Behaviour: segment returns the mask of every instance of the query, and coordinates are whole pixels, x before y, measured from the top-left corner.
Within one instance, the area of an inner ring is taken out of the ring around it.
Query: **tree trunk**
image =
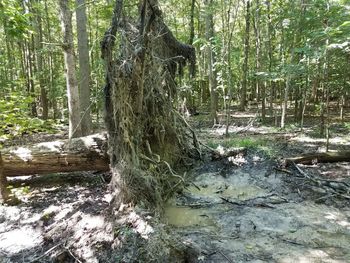
[[[270,96],[269,100],[270,104],[270,114],[272,118],[275,115],[273,106],[274,98],[274,86],[272,80],[271,81],[272,75],[273,58],[272,37],[273,29],[271,13],[271,5],[270,0],[268,0],[265,2],[267,9],[267,16],[268,20],[267,27],[267,34],[268,39],[267,43],[268,47],[268,64],[269,80]],[[283,48],[283,28],[282,31],[282,39],[281,48]],[[266,98],[266,87],[263,92]],[[263,103],[266,104],[266,102]]]
[[[290,88],[291,76],[289,73],[287,76],[287,78],[284,91],[284,97],[282,110],[281,119],[281,127],[282,129],[285,128],[285,123],[287,114],[288,104],[288,97]]]
[[[260,92],[261,94],[260,87],[260,80],[258,75],[256,74],[260,71],[261,47],[260,24],[260,0],[256,0],[255,3],[255,16],[253,16],[253,20],[255,39],[255,46],[256,50],[255,57],[255,69],[256,73],[255,88],[253,89],[254,99],[255,97],[258,103],[260,100]]]
[[[188,42],[191,46],[193,43],[195,35],[194,23],[194,19],[195,3],[197,1],[193,0],[191,2],[190,20],[190,33],[189,42]]]
[[[47,81],[47,88],[46,92],[50,91],[51,90],[52,92],[54,85],[54,66],[53,68],[54,60],[54,56],[50,51],[47,57],[47,63],[49,75]],[[45,18],[46,36],[45,36],[48,42],[51,43],[51,27],[49,11],[48,4],[48,0],[45,0],[44,2]],[[47,97],[48,103],[48,108],[50,103],[52,105],[51,106],[53,110],[53,119],[57,119],[58,117],[57,112],[57,102],[56,97],[52,97],[50,101]]]
[[[78,41],[79,63],[79,70],[80,76],[79,81],[80,99],[81,121],[81,128],[83,136],[90,134],[92,128],[92,124],[90,106],[90,72],[89,49],[87,29],[87,20],[86,11],[85,0],[76,0],[76,17],[77,31]]]
[[[242,84],[241,93],[240,106],[240,110],[244,111],[246,106],[247,94],[247,84],[248,68],[249,50],[249,46],[250,26],[250,0],[246,0],[246,14],[245,19],[246,25],[245,29],[244,50],[244,60],[242,68]]]
[[[210,97],[211,105],[211,119],[214,125],[218,123],[218,118],[217,114],[218,108],[218,95],[216,90],[217,86],[217,76],[216,71],[214,68],[215,59],[215,55],[213,50],[213,46],[212,39],[214,36],[214,23],[213,16],[211,8],[214,0],[206,0],[206,40],[208,44],[207,49],[208,74],[209,82]]]
[[[42,20],[39,7],[39,1],[38,1],[34,4],[36,5],[35,9],[36,17],[36,27],[38,32],[36,35],[36,46],[37,68],[37,72],[39,80],[41,105],[42,109],[41,118],[45,120],[48,119],[48,102],[47,91],[45,86],[44,71],[43,62],[44,62],[42,53],[43,51],[43,39]]]
[[[76,65],[74,51],[74,47],[72,25],[72,13],[69,9],[69,0],[59,0],[60,12],[61,25],[63,36],[63,42],[62,49],[63,47],[65,65],[66,73],[66,80],[68,100],[69,120],[69,138],[81,137],[80,112],[80,106],[79,93],[76,76],[76,71],[75,67]]]

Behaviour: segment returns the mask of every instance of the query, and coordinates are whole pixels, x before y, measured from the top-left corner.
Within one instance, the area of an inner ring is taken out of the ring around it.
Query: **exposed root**
[[[173,170],[174,164],[180,163],[189,156],[193,157],[193,148],[199,156],[199,144],[194,132],[183,117],[174,110],[173,103],[176,98],[176,74],[182,74],[186,63],[190,64],[190,73],[194,75],[195,57],[195,51],[193,47],[177,41],[163,20],[161,11],[156,0],[145,0],[139,10],[139,18],[125,18],[123,0],[117,0],[111,27],[106,33],[102,45],[102,55],[106,63],[106,83],[105,90],[106,120],[109,137],[109,150],[113,175],[112,186],[118,196],[117,203],[136,203],[140,201],[149,206],[160,206],[185,180]],[[189,137],[186,131],[191,131]],[[191,136],[192,144],[188,141]]]

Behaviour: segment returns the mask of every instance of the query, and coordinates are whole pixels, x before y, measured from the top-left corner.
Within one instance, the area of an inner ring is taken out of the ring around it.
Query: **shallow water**
[[[189,187],[187,191],[192,194],[202,197],[211,197],[220,196],[228,198],[231,198],[239,200],[246,200],[255,197],[260,194],[264,193],[263,189],[259,188],[260,187],[246,185],[238,186],[231,185],[220,182],[219,183],[206,186],[199,189],[193,186]]]
[[[201,208],[196,209],[196,208],[185,207],[185,206],[168,205],[165,209],[165,215],[164,213],[165,221],[169,224],[173,226],[180,227],[185,227],[194,226],[198,227],[200,226],[204,226],[209,229],[214,229],[218,228],[217,224],[213,219],[210,213],[210,210]]]

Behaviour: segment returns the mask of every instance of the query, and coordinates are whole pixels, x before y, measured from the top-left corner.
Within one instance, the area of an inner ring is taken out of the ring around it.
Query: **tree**
[[[205,23],[206,27],[207,55],[208,70],[209,86],[210,93],[211,109],[211,119],[214,125],[218,123],[218,118],[217,114],[218,108],[218,95],[216,90],[217,88],[217,73],[214,68],[215,60],[215,55],[213,42],[214,34],[214,30],[213,7],[213,0],[205,0],[206,8],[206,14]]]
[[[90,71],[89,50],[87,30],[87,18],[86,13],[85,0],[76,0],[76,14],[77,34],[78,42],[79,64],[79,83],[80,99],[81,121],[81,125],[82,135],[89,135],[92,127],[90,108]]]
[[[35,46],[37,65],[37,72],[39,81],[40,91],[40,98],[42,110],[42,119],[45,119],[44,120],[48,119],[48,113],[49,109],[47,91],[45,83],[44,70],[43,47],[43,34],[42,21],[41,12],[42,8],[39,1],[37,1],[36,0],[34,9],[36,16],[35,26],[37,32],[35,40],[36,48]]]
[[[80,115],[79,93],[76,76],[76,71],[75,67],[76,65],[74,51],[73,33],[72,26],[72,13],[69,8],[69,0],[60,0],[59,3],[60,9],[60,13],[61,25],[63,36],[63,44],[62,46],[64,54],[64,59],[66,71],[66,80],[68,100],[69,120],[69,138],[79,137],[81,136]]]
[[[176,95],[176,84],[174,80],[178,72],[181,72],[187,61],[191,64],[190,71],[194,75],[195,52],[193,47],[182,43],[177,40],[164,22],[157,0],[147,0],[141,1],[138,15],[140,19],[122,19],[127,15],[123,0],[116,0],[111,26],[105,34],[102,44],[102,56],[105,61],[106,69],[105,101],[106,121],[109,138],[109,151],[111,160],[112,178],[112,185],[115,195],[115,204],[141,202],[150,206],[157,206],[166,200],[183,182],[182,178],[173,171],[172,166],[191,154],[190,147],[188,141],[186,123],[179,113],[173,108],[173,99]],[[138,21],[138,25],[131,25],[129,21]],[[194,144],[197,140],[193,136]]]
[[[246,0],[246,7],[245,24],[245,28],[244,49],[244,60],[242,68],[242,87],[241,91],[240,110],[244,111],[246,106],[247,96],[247,86],[248,66],[249,53],[250,43],[249,44],[250,38],[250,0]]]

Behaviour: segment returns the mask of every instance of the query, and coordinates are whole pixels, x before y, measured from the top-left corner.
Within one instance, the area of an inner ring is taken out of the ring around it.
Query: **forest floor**
[[[304,175],[295,167],[279,170],[283,158],[294,156],[309,152],[321,152],[325,150],[326,140],[318,137],[314,119],[307,120],[304,131],[292,126],[283,131],[273,127],[259,124],[255,115],[251,112],[234,116],[234,125],[230,127],[230,137],[224,137],[225,126],[210,127],[205,114],[190,119],[201,141],[214,148],[246,147],[247,151],[237,156],[214,161],[208,157],[187,173],[192,182],[166,205],[164,213],[163,223],[168,232],[180,237],[183,243],[195,249],[196,253],[188,262],[350,262],[350,200],[331,192],[309,180],[303,175],[339,182],[346,182],[350,184],[350,163],[319,164],[298,166]],[[22,201],[18,206],[0,206],[0,262],[135,262],[140,252],[135,248],[143,243],[141,236],[136,234],[138,217],[125,219],[120,228],[112,227],[109,209],[110,195],[108,191],[108,174],[88,173],[81,173],[23,177],[13,178],[10,182],[12,190]],[[350,148],[349,122],[331,124],[330,150],[344,150]],[[124,240],[128,245],[121,250],[117,249]]]

